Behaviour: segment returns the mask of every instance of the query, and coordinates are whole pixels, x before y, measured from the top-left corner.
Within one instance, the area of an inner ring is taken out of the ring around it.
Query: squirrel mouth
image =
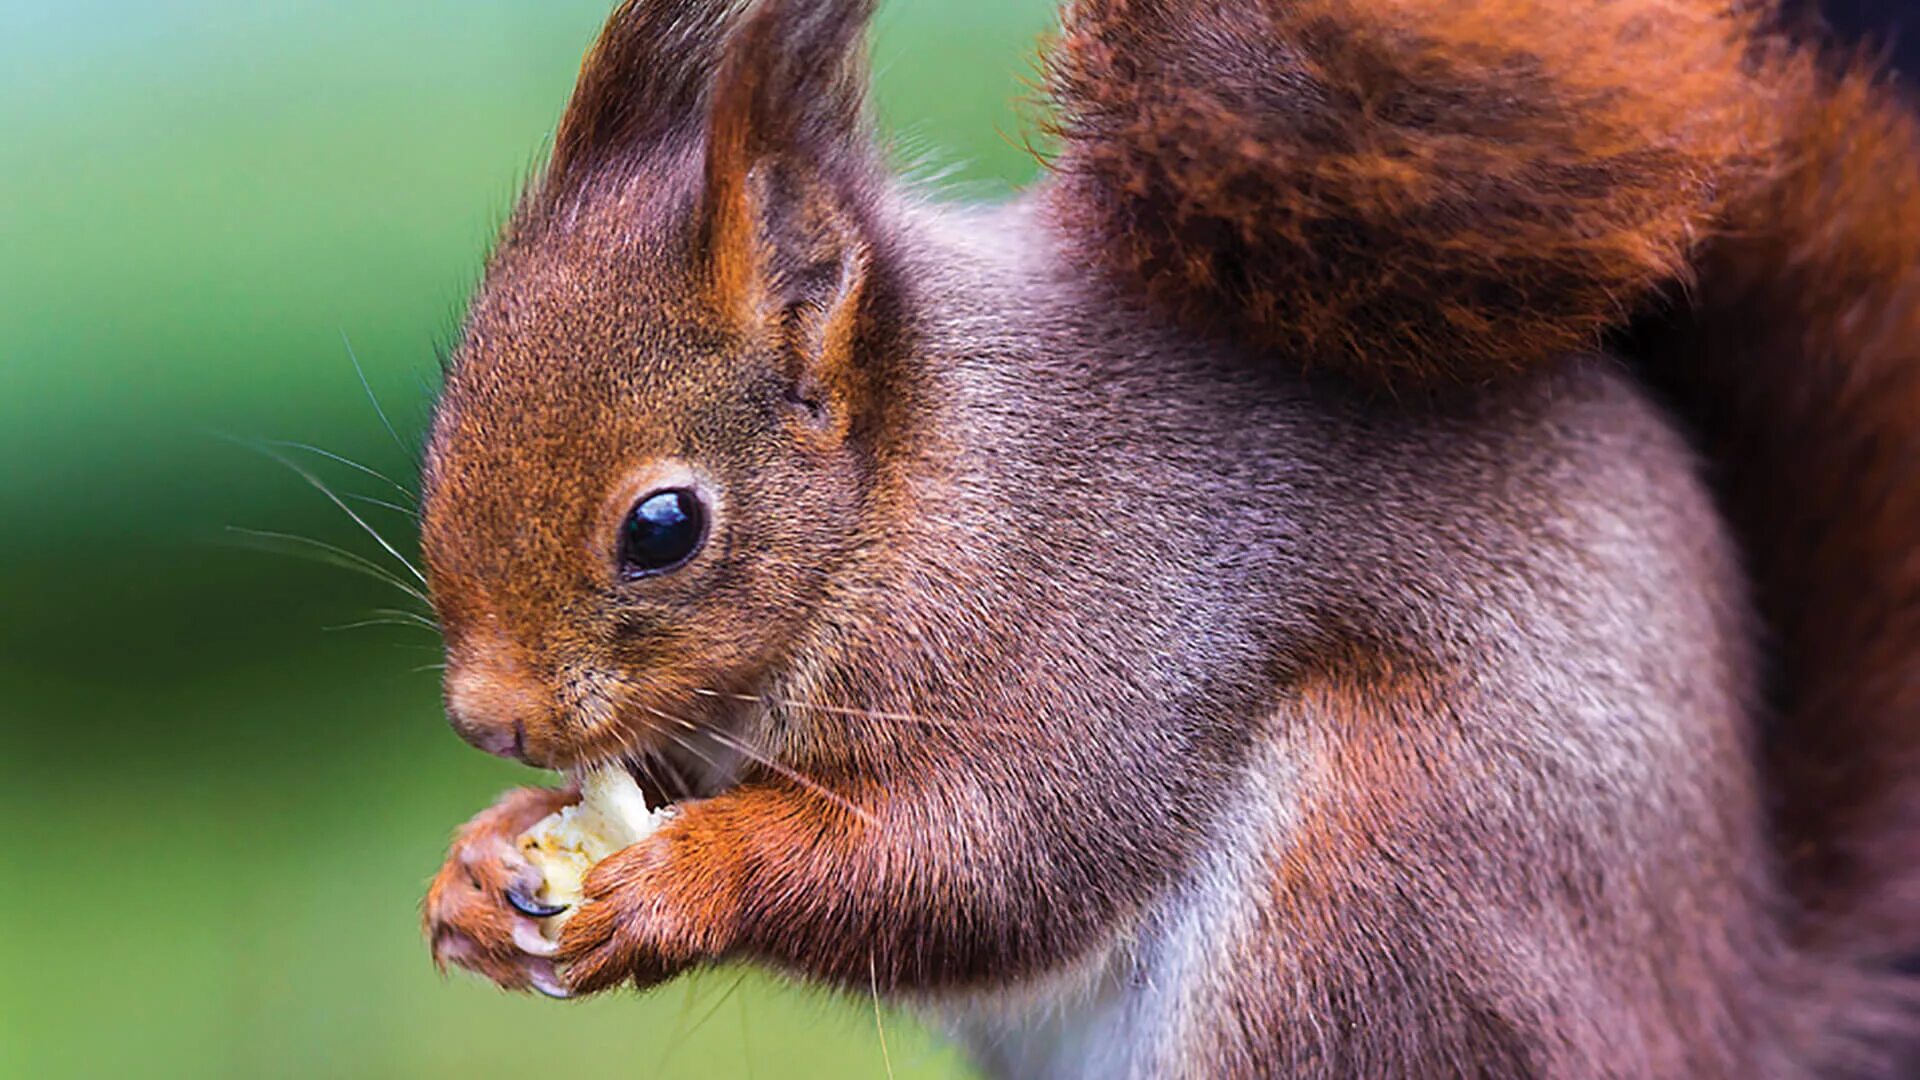
[[[662,762],[645,762],[640,758],[629,755],[619,760],[618,765],[638,785],[648,810],[658,810],[674,804],[675,800],[668,792],[690,790],[683,785],[674,783],[672,779],[663,779],[661,770],[671,767]],[[576,784],[583,784],[586,776],[576,771],[572,777]]]
[[[571,717],[572,736],[555,739],[563,753],[534,764],[563,773],[575,787],[584,787],[594,774],[617,768],[636,785],[651,810],[718,795],[736,787],[755,760],[765,760],[744,731],[753,725],[752,711],[741,706],[757,699],[740,698],[736,701],[716,693],[664,705],[637,696],[628,698],[616,714]]]
[[[719,749],[709,750],[687,739],[672,747],[637,751],[630,750],[605,763],[607,767],[617,767],[634,781],[650,810],[657,810],[683,802],[710,797],[727,791],[738,783],[740,768],[735,756]],[[592,770],[583,768],[568,769],[570,779],[577,785],[583,783]]]

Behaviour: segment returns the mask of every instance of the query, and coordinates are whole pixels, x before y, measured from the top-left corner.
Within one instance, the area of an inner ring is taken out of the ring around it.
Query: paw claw
[[[542,961],[527,967],[530,986],[537,992],[549,998],[560,1000],[570,999],[574,994],[559,977],[549,962]]]
[[[561,914],[568,910],[568,905],[554,905],[541,902],[533,898],[525,887],[517,883],[508,888],[505,893],[507,900],[515,910],[528,917],[537,919],[550,918]]]

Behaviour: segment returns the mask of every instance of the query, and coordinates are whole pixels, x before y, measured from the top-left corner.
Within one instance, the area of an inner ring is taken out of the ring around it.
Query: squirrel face
[[[595,47],[555,139],[554,161],[517,211],[472,308],[434,422],[423,478],[423,554],[448,647],[447,700],[454,727],[485,750],[570,769],[657,747],[677,725],[725,722],[712,714],[790,655],[840,564],[861,545],[871,485],[899,410],[876,407],[906,338],[880,284],[882,229],[873,227],[882,171],[864,120],[857,43],[864,16],[856,4],[819,19],[781,6],[731,32],[731,8],[634,5]]]
[[[852,401],[834,389],[807,343],[821,339],[818,290],[731,292],[705,268],[694,201],[664,183],[599,199],[559,223],[516,229],[492,264],[450,371],[427,453],[423,531],[426,566],[448,644],[447,705],[455,729],[484,750],[568,769],[651,748],[682,722],[703,718],[779,660],[859,531],[863,477],[847,422]]]

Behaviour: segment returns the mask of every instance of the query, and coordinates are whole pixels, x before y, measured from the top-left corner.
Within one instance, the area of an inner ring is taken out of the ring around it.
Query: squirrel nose
[[[448,709],[449,724],[460,737],[478,749],[498,757],[522,761],[526,760],[525,727],[523,722],[513,721],[510,728],[488,725],[456,710]]]
[[[539,698],[522,674],[485,664],[449,665],[445,689],[447,715],[450,726],[468,743],[489,754],[532,764],[528,747],[527,719],[539,710]]]

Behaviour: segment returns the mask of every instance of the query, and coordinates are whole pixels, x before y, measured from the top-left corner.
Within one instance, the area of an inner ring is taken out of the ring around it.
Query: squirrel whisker
[[[636,768],[662,796],[671,799],[676,797],[662,777],[672,780],[672,788],[677,790],[679,799],[689,799],[694,796],[691,788],[679,771],[663,758],[657,750],[648,748],[630,759]]]
[[[700,725],[646,705],[646,711],[695,733],[707,736],[817,794],[871,825],[878,825],[877,820],[868,812],[814,779],[741,741],[713,727]],[[714,759],[669,729],[662,729],[663,733],[685,749],[706,761],[717,771],[722,771]]]
[[[339,632],[381,626],[393,626],[424,630],[438,634],[437,628],[419,621],[387,617],[374,617],[348,623],[325,626],[322,629],[328,632]]]
[[[663,1050],[658,1063],[653,1071],[656,1075],[664,1071],[664,1066],[688,1039],[695,1034],[716,1015],[720,1008],[733,998],[750,972],[742,970],[690,1027],[687,1021],[693,1008],[705,994],[705,989],[691,990],[684,1002],[676,1021],[674,1032]]]
[[[369,381],[346,332],[344,327],[341,332],[342,341],[355,372],[379,420],[396,445],[405,453],[410,455],[417,452],[417,448],[409,447],[399,435],[380,402]]]
[[[395,619],[404,620],[439,634],[441,628],[436,619],[428,615],[396,608],[382,608],[373,610],[370,614]]]
[[[722,765],[714,758],[669,728],[660,728],[660,732],[682,748],[698,757],[717,773],[725,772]],[[686,728],[690,731],[697,733],[711,734],[711,729],[706,729],[689,721],[670,715],[650,706],[644,706],[645,710],[655,716]]]
[[[302,451],[322,457],[360,472],[387,484],[413,504],[418,505],[417,493],[387,474],[339,454],[311,444],[288,440],[261,440],[265,445]]]
[[[708,689],[696,688],[692,692],[705,697],[819,712],[833,715],[959,730],[976,730],[1014,735],[1031,734],[1009,726],[947,718],[938,719],[891,711],[861,709],[856,707],[832,705],[770,696],[723,692]]]
[[[364,504],[380,507],[402,515],[406,517],[417,525],[420,519],[417,509],[373,496],[353,493],[344,493],[343,497],[350,500]]]
[[[313,472],[286,456],[272,449],[270,443],[251,443],[257,450],[288,468],[332,502],[381,547],[390,556],[423,585],[428,581],[422,571],[358,513],[339,495]]]
[[[229,525],[227,531],[257,541],[262,549],[307,558],[365,575],[398,589],[425,605],[432,604],[425,592],[363,556],[323,541],[295,534]]]

